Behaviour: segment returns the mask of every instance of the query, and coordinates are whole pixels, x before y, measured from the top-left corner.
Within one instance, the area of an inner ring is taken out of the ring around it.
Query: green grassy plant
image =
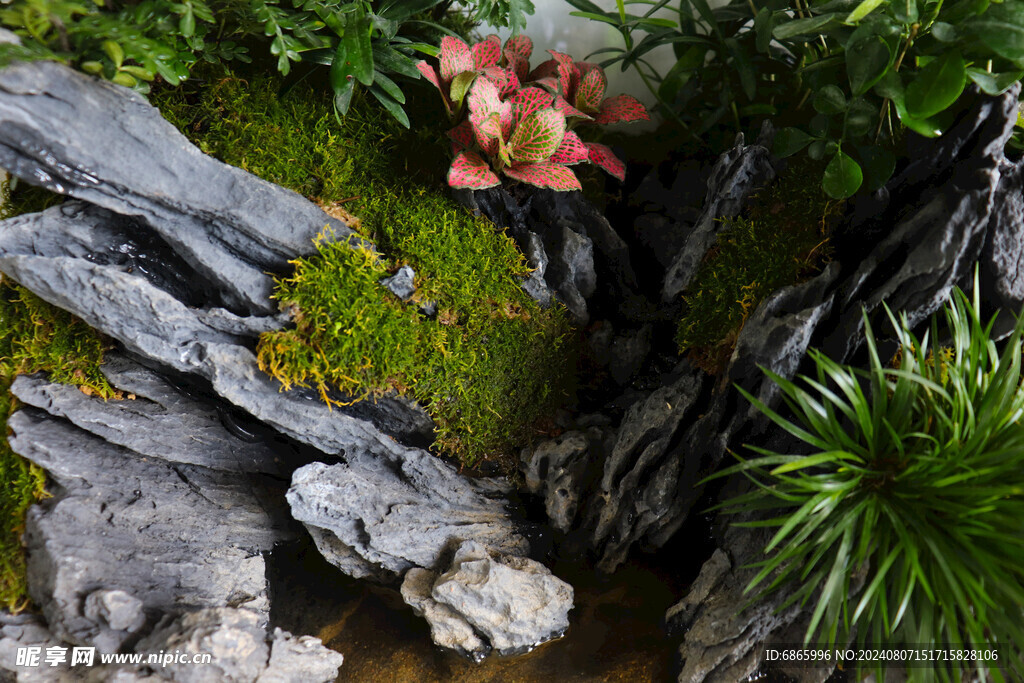
[[[262,367],[286,385],[314,386],[327,399],[335,388],[357,400],[396,390],[423,403],[437,423],[439,447],[468,464],[505,452],[529,436],[532,425],[568,395],[574,366],[568,324],[560,309],[542,310],[519,287],[517,278],[529,271],[513,241],[453,202],[440,182],[448,159],[441,124],[410,133],[382,116],[374,108],[357,102],[339,127],[333,117],[329,99],[301,86],[280,99],[274,81],[224,76],[197,92],[179,89],[155,97],[164,114],[209,154],[313,198],[330,211],[342,210],[355,227],[375,242],[381,254],[349,249],[324,236],[317,255],[296,261],[293,274],[280,278],[276,297],[293,312],[296,328],[263,335],[257,351]],[[417,301],[401,302],[378,283],[404,263],[417,271]],[[432,320],[419,313],[420,303],[434,302],[438,313]]]
[[[749,446],[758,456],[717,474],[745,473],[756,485],[755,490],[721,504],[724,511],[754,513],[764,519],[746,525],[778,527],[748,591],[768,582],[762,591],[786,590],[785,606],[798,602],[814,608],[805,638],[841,642],[855,629],[858,642],[999,650],[999,662],[950,662],[927,674],[958,680],[973,669],[992,680],[1018,680],[1024,669],[1024,393],[1021,381],[1021,347],[1024,317],[1000,350],[991,337],[993,324],[981,322],[978,303],[957,290],[945,310],[945,329],[934,319],[929,333],[919,339],[908,328],[906,318],[889,315],[902,349],[891,367],[884,364],[868,326],[868,371],[837,364],[817,351],[810,352],[818,372],[795,383],[765,371],[780,388],[794,419],[788,419],[743,392],[773,422],[810,447],[810,455],[781,454]],[[867,568],[864,589],[850,598],[852,576]],[[950,346],[935,348],[940,332],[949,332]]]
[[[686,308],[678,323],[676,340],[682,352],[686,352],[704,369],[713,373],[721,371],[730,356],[738,334],[749,315],[761,301],[779,288],[800,282],[816,274],[829,257],[827,237],[840,208],[839,203],[829,199],[819,187],[806,182],[808,170],[805,163],[794,163],[782,174],[777,181],[754,197],[744,215],[730,219],[684,294]]]

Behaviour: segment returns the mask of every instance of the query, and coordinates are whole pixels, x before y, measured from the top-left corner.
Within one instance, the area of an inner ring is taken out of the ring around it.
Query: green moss
[[[317,255],[296,261],[294,273],[280,279],[276,297],[293,311],[296,328],[263,335],[257,351],[261,366],[285,384],[316,387],[327,400],[335,388],[358,400],[396,391],[421,401],[437,422],[439,447],[468,464],[506,452],[529,437],[533,423],[567,398],[575,365],[569,325],[561,309],[541,310],[519,287],[518,278],[529,271],[513,241],[451,200],[443,180],[448,161],[443,122],[428,117],[442,110],[434,96],[418,103],[413,93],[408,108],[418,126],[405,132],[371,101],[356,102],[346,119],[336,121],[326,91],[301,85],[280,97],[276,80],[219,76],[202,88],[180,89],[155,96],[164,114],[208,153],[310,197],[348,221],[373,240],[382,254],[353,250],[324,236]],[[406,263],[417,272],[417,301],[402,303],[378,282]],[[429,320],[418,311],[424,301],[437,304],[437,318]],[[417,122],[416,112],[432,112]]]
[[[83,391],[106,398],[115,394],[99,370],[104,346],[98,334],[72,315],[48,304],[14,282],[4,279],[0,283],[0,420],[4,425],[17,403],[8,390],[16,374],[46,371],[54,381],[69,383],[82,387]],[[0,476],[4,485],[0,492],[0,606],[15,612],[26,605],[25,560],[20,539],[27,507],[45,496],[45,475],[42,469],[13,453],[4,438],[0,443]]]
[[[810,168],[810,162],[799,161],[791,164],[774,183],[754,197],[748,210],[739,217],[729,220],[683,296],[686,306],[678,325],[676,340],[681,352],[688,353],[705,370],[716,373],[723,369],[745,320],[761,301],[779,288],[803,281],[818,273],[829,258],[828,235],[842,205],[828,198],[821,190],[819,184],[807,182],[807,178],[820,177],[820,169]]]

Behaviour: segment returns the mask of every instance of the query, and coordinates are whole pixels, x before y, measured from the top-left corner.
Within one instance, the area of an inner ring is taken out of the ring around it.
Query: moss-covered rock
[[[741,216],[729,220],[683,295],[686,306],[678,325],[676,339],[681,352],[686,353],[703,369],[716,374],[724,368],[745,321],[761,301],[780,288],[805,281],[817,274],[830,259],[829,235],[843,205],[825,195],[818,183],[808,182],[808,178],[821,176],[810,161],[800,160],[794,162],[769,186],[750,199],[749,207]]]
[[[435,119],[406,132],[372,102],[356,102],[346,119],[335,119],[327,90],[301,84],[280,97],[278,80],[220,74],[202,84],[157,94],[153,102],[205,152],[308,196],[374,241],[381,253],[354,250],[323,235],[317,256],[296,261],[294,273],[279,278],[278,300],[293,313],[295,328],[262,336],[257,352],[262,367],[286,385],[314,386],[326,400],[341,400],[335,390],[352,399],[367,399],[392,390],[415,398],[427,408],[438,426],[438,446],[467,464],[505,452],[529,436],[533,424],[567,398],[575,368],[571,330],[561,309],[543,310],[519,288],[519,280],[529,269],[512,240],[452,201],[443,182],[447,155],[443,124]],[[378,283],[405,264],[415,269],[417,291],[412,301],[403,302]],[[421,108],[410,102],[409,111],[438,111],[435,101]],[[428,318],[420,309],[427,301],[436,307],[436,315]]]

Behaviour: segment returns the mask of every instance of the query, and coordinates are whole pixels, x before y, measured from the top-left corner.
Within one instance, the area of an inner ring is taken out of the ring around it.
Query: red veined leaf
[[[507,101],[513,105],[514,111],[514,119],[516,123],[520,122],[535,111],[546,108],[551,106],[553,99],[552,95],[543,89],[535,87],[527,87],[515,92]]]
[[[449,36],[445,36],[442,40],[439,57],[440,67],[440,74],[443,82],[450,83],[461,72],[474,70],[474,63],[472,54],[469,47],[460,39]]]
[[[505,69],[505,75],[506,79],[504,87],[500,88],[499,96],[504,100],[517,91],[520,87],[520,82],[514,70],[510,69]]]
[[[533,49],[533,45],[532,41],[528,36],[520,34],[509,38],[504,45],[504,51],[506,54],[510,52],[515,54],[528,61],[531,56]]]
[[[484,68],[481,70],[484,76],[493,82],[499,88],[499,97],[501,92],[507,87],[508,79],[508,72],[500,67],[496,66],[490,66]]]
[[[528,59],[518,54],[506,50],[504,54],[506,61],[507,68],[515,73],[518,79],[522,82],[528,79],[529,65]]]
[[[514,117],[514,108],[512,103],[507,101],[500,104],[499,111],[502,140],[508,140],[511,134],[515,124]]]
[[[472,46],[471,51],[475,69],[479,70],[497,65],[501,57],[501,46],[499,42],[488,39],[477,43]]]
[[[620,122],[629,122],[641,120],[649,120],[649,116],[645,106],[635,98],[629,95],[619,95],[602,101],[600,111],[594,118],[595,122],[599,124],[604,124]]]
[[[566,131],[561,144],[554,154],[550,158],[551,162],[564,165],[571,165],[583,162],[589,160],[589,150],[576,133],[572,131]]]
[[[580,74],[581,78],[588,72],[593,69],[601,68],[598,64],[594,63],[586,62],[575,62],[576,67]]]
[[[559,63],[554,59],[549,59],[536,67],[527,77],[527,81],[537,81],[549,77],[553,77],[557,78],[559,74],[558,71]]]
[[[590,161],[621,181],[624,181],[625,175],[625,165],[612,151],[609,147],[598,143],[586,143],[589,154]]]
[[[477,78],[470,89],[468,97],[468,105],[470,113],[483,114],[497,112],[501,103],[497,86],[487,78]]]
[[[470,115],[469,119],[474,137],[482,150],[489,156],[494,156],[498,150],[501,131],[500,115],[496,112],[489,113],[475,113]]]
[[[555,109],[562,112],[567,118],[574,117],[584,120],[589,121],[593,120],[591,116],[577,109],[571,105],[563,98],[559,96],[555,98],[553,105]]]
[[[557,72],[561,87],[561,92],[565,98],[569,98],[571,93],[575,92],[575,88],[579,78],[579,73],[572,58],[568,55],[552,50],[548,50],[558,65]]]
[[[521,164],[509,167],[503,170],[504,174],[511,178],[534,186],[562,191],[581,190],[581,185],[573,171],[565,166],[547,161],[542,162]]]
[[[474,137],[473,126],[467,118],[447,132],[448,137],[452,140],[456,147],[456,151],[471,147],[474,141]]]
[[[509,142],[510,153],[513,160],[521,162],[537,162],[549,158],[560,146],[566,130],[565,118],[563,114],[553,109],[542,109],[534,112],[520,122],[513,133]]]
[[[458,154],[453,161],[449,170],[447,178],[449,185],[454,188],[484,189],[500,185],[500,179],[480,156],[475,151],[463,151]]]
[[[607,86],[607,80],[602,68],[589,69],[580,80],[580,84],[575,94],[574,104],[576,108],[584,112],[593,113],[600,111],[602,102]]]
[[[553,94],[558,94],[560,87],[559,79],[555,76],[549,76],[536,80],[532,80],[533,85],[540,87]]]

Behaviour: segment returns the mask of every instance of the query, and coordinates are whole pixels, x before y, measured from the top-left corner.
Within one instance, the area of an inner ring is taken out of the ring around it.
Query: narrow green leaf
[[[872,12],[887,0],[864,0],[845,18],[845,23],[850,24],[855,24]]]

